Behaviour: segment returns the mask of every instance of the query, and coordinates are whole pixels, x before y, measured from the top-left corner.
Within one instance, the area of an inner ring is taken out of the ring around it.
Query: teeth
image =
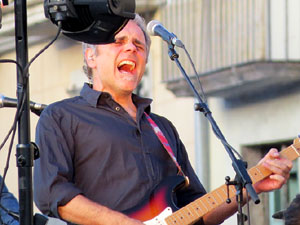
[[[132,71],[135,67],[135,63],[134,62],[125,60],[125,61],[120,62],[118,66],[119,69],[121,66],[126,65],[126,64],[131,66],[130,70]]]

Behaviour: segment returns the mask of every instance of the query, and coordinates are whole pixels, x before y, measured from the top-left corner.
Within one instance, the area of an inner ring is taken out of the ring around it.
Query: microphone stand
[[[238,206],[238,225],[244,225],[244,216],[242,212],[243,200],[243,188],[247,188],[246,189],[254,203],[257,204],[260,202],[259,198],[252,185],[252,181],[246,169],[245,164],[242,160],[238,160],[233,153],[231,148],[227,145],[226,146],[227,141],[226,141],[224,136],[216,123],[208,106],[202,99],[198,93],[195,88],[178,59],[180,57],[175,50],[173,44],[168,44],[168,54],[171,60],[175,62],[184,77],[188,83],[199,103],[195,103],[195,110],[202,112],[209,121],[211,125],[213,130],[224,146],[224,147],[232,161],[232,165],[236,173],[236,180],[231,184],[235,185],[237,191],[236,195]]]
[[[27,30],[27,17],[26,0],[14,0],[15,20],[15,33],[16,55],[16,59],[23,69],[21,72],[20,68],[17,68],[17,90],[18,104],[21,105],[21,96],[25,96],[24,102],[25,104],[23,109],[20,113],[20,116],[18,120],[18,143],[16,153],[18,171],[19,205],[20,220],[19,218],[20,225],[33,225],[34,222],[33,217],[33,202],[32,179],[32,171],[34,155],[34,150],[30,142],[30,128],[29,105],[29,83],[27,73],[24,69],[28,63],[28,53]]]

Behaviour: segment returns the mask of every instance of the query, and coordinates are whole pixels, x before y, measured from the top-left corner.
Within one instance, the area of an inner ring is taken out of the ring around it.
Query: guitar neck
[[[230,199],[235,196],[236,192],[235,186],[230,185],[228,188],[225,184],[210,193],[208,193],[189,204],[173,213],[165,219],[167,225],[187,225],[195,223],[198,219],[202,217],[209,212],[226,202],[229,194]],[[281,157],[286,158],[290,160],[294,160],[300,156],[299,152],[300,150],[300,138],[295,138],[294,143],[280,152]],[[263,179],[269,176],[271,172],[260,165],[258,165],[248,170],[249,175],[253,183],[254,184]]]

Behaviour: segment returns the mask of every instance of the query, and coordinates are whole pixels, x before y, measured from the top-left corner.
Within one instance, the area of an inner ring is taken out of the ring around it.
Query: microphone
[[[170,45],[174,45],[183,49],[184,45],[177,37],[174,33],[170,33],[160,22],[156,20],[153,20],[148,23],[147,28],[148,33],[152,36],[159,36]]]
[[[10,98],[8,97],[3,96],[5,95],[0,94],[0,108],[6,107],[10,107],[14,108],[17,107],[18,103],[17,99]],[[36,115],[40,116],[41,112],[47,107],[47,105],[33,102],[34,101],[30,101],[30,108],[31,112],[35,113]]]

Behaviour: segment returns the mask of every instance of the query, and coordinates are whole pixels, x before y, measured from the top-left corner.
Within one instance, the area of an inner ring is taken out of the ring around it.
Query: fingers
[[[264,158],[262,159],[273,159],[280,158],[280,156],[279,151],[275,148],[271,148]]]
[[[286,184],[289,177],[289,175],[287,175],[287,177],[282,176],[277,174],[272,174],[274,175],[270,175],[270,179],[275,180],[276,180],[279,185],[279,189],[282,185]]]
[[[264,161],[262,163],[263,166],[268,169],[275,174],[283,175],[284,176],[288,175],[290,171],[291,170],[293,165],[291,161],[287,159],[281,158],[277,159],[267,159]]]
[[[291,161],[285,158],[280,157],[278,150],[273,148],[274,149],[270,149],[269,153],[264,157],[261,163],[263,166],[272,172],[272,176],[271,174],[270,178],[276,180],[280,183],[282,183],[282,185],[286,183],[293,165]]]
[[[279,151],[275,148],[271,148],[268,153],[268,154],[271,159],[280,158],[280,156]]]
[[[272,148],[259,163],[261,165],[273,173],[267,178],[255,184],[255,188],[258,193],[263,192],[270,191],[281,188],[287,181],[290,175],[291,174],[289,174],[291,170],[293,165],[291,160],[281,157],[277,149]]]
[[[267,161],[263,162],[263,166],[269,170],[274,174],[280,175],[284,177],[289,177],[289,174],[292,167],[292,165],[291,161],[284,159],[275,159],[273,160],[265,160]]]
[[[270,149],[268,153],[260,160],[258,164],[262,164],[263,163],[267,160],[269,159],[273,159],[280,158],[280,155],[277,149],[275,148],[271,148],[273,149]]]

